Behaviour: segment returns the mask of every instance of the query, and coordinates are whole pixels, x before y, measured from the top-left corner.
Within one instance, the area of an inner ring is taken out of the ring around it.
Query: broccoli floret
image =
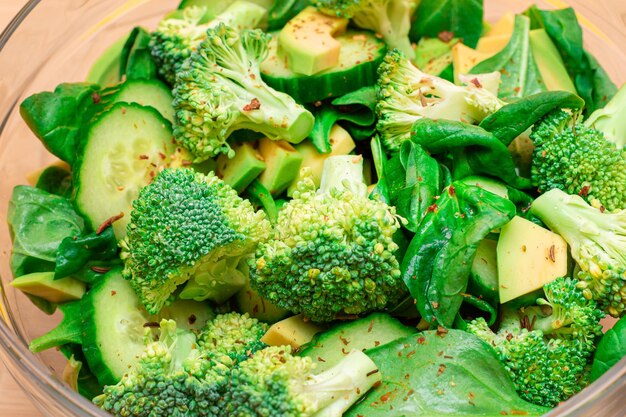
[[[623,316],[626,309],[626,210],[613,213],[604,212],[586,203],[580,196],[569,195],[562,191],[555,189],[540,196],[531,204],[531,212],[539,218],[553,231],[563,237],[571,248],[571,254],[581,270],[576,274],[580,281],[578,284],[587,298],[596,300],[605,311],[615,317]]]
[[[602,132],[607,140],[615,144],[618,149],[623,149],[626,145],[626,110],[626,86],[622,86],[615,96],[607,103],[605,107],[594,111],[585,122],[585,126],[595,129]]]
[[[224,301],[241,289],[247,282],[247,259],[254,251],[258,242],[267,238],[272,227],[262,211],[256,212],[249,201],[240,198],[234,190],[212,174],[204,175],[185,168],[163,170],[151,184],[143,188],[134,202],[126,238],[120,242],[124,264],[123,273],[149,312],[156,315],[179,285],[187,283],[178,297],[185,299]]]
[[[626,208],[626,151],[617,149],[614,143],[607,141],[601,132],[579,122],[577,114],[560,110],[549,114],[536,124],[530,136],[535,146],[532,158],[531,180],[541,193],[554,189],[559,189],[571,194],[578,194],[594,205],[602,206],[611,211]]]
[[[234,312],[218,315],[214,320],[210,321],[198,336],[198,344],[202,350],[213,354],[226,355],[230,357],[237,362],[241,362],[245,360],[252,354],[261,349],[265,348],[267,345],[259,340],[267,331],[269,326],[251,317],[247,314],[241,314]]]
[[[220,399],[232,365],[229,357],[215,355],[210,359],[194,348],[196,340],[193,332],[176,329],[176,323],[171,320],[163,320],[160,325],[161,329],[159,340],[148,343],[137,364],[115,385],[105,387],[102,395],[95,397],[92,401],[99,407],[115,416],[132,417],[162,417],[177,416],[200,417],[219,417]]]
[[[224,397],[225,408],[223,415],[232,416],[261,417],[310,417],[314,416],[341,417],[343,413],[375,384],[382,380],[376,366],[362,351],[353,351],[334,367],[317,375],[313,373],[315,365],[310,358],[292,356],[290,346],[273,346],[260,351],[234,369],[229,380]]]
[[[276,91],[262,81],[259,66],[268,54],[269,35],[259,30],[244,30],[240,32],[231,27],[221,24],[206,31],[206,38],[185,64],[177,76],[173,93],[176,114],[174,128],[175,138],[193,154],[198,162],[223,153],[233,156],[234,152],[226,141],[233,131],[247,129],[259,132],[274,140],[283,139],[292,143],[298,143],[308,136],[313,127],[314,119],[312,114],[286,94]]]
[[[416,55],[409,37],[409,33],[411,26],[411,18],[419,2],[418,0],[316,0],[316,7],[324,13],[350,19],[360,28],[371,30],[381,35],[389,47],[399,49],[411,59]]]
[[[279,212],[273,238],[259,244],[250,274],[251,284],[261,295],[280,307],[303,315],[315,321],[330,321],[342,315],[358,315],[385,308],[390,303],[398,301],[406,291],[394,253],[398,247],[391,238],[401,224],[393,209],[382,202],[368,199],[366,186],[363,181],[363,162],[360,156],[333,156],[326,160],[322,176],[321,189],[317,191],[310,173],[306,167],[291,201]]]
[[[259,5],[245,1],[236,1],[214,19],[208,21],[207,7],[189,6],[180,11],[180,15],[169,17],[162,21],[151,35],[149,46],[153,58],[160,74],[169,84],[174,84],[177,73],[186,59],[190,57],[193,52],[206,37],[206,32],[209,28],[214,27],[221,23],[225,23],[238,29],[255,28],[267,14],[267,10]]]
[[[517,311],[504,309],[503,321],[497,333],[492,332],[483,318],[476,319],[468,325],[467,331],[478,336],[493,347],[510,375],[521,397],[535,404],[552,407],[572,396],[584,388],[588,383],[591,359],[598,340],[602,333],[602,326],[598,323],[604,316],[595,302],[586,298],[577,286],[577,282],[570,278],[558,278],[544,286],[545,298],[540,298],[535,306],[527,307]]]
[[[412,126],[416,120],[424,118],[454,120],[471,124],[482,121],[486,117],[499,109],[504,103],[477,82],[462,86],[457,86],[444,79],[424,73],[417,68],[398,49],[387,53],[378,71],[376,112],[378,116],[377,129],[387,149],[394,151],[400,149],[401,143],[410,138]]]

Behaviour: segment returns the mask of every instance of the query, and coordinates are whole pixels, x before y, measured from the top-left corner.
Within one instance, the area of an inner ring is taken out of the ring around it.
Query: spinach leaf
[[[479,126],[496,136],[507,147],[517,137],[546,115],[551,112],[558,109],[581,109],[584,105],[584,101],[576,95],[569,92],[561,91],[550,91],[539,93],[525,97],[513,103],[504,106],[483,120]]]
[[[423,318],[429,323],[448,327],[452,325],[461,305],[467,288],[472,261],[479,243],[494,229],[502,226],[512,219],[516,212],[515,205],[508,200],[477,187],[455,182],[446,189],[422,220],[407,250],[402,265],[403,278]]]
[[[485,174],[499,178],[513,187],[523,189],[531,187],[530,181],[517,175],[514,161],[507,147],[493,134],[480,127],[454,121],[425,119],[419,119],[413,125],[411,137],[412,142],[421,146],[432,155],[441,155],[441,158],[452,160],[451,164],[453,179],[460,179],[471,174]]]
[[[502,51],[484,61],[479,63],[471,69],[469,73],[476,74],[487,73],[497,71],[502,74],[502,80],[498,94],[501,99],[511,99],[523,97],[547,90],[531,51],[529,32],[530,32],[530,21],[528,17],[519,14],[515,18],[514,30],[509,42]]]
[[[122,50],[121,56],[120,79],[153,79],[157,78],[157,68],[152,58],[149,46],[150,37],[150,33],[142,27],[135,27],[129,36]]]
[[[590,379],[592,383],[599,378],[614,365],[626,356],[626,317],[622,317],[615,325],[604,334],[597,347],[592,365]]]
[[[428,331],[405,337],[367,351],[367,355],[377,364],[383,378],[382,384],[371,390],[363,400],[347,411],[346,417],[366,416],[371,417],[425,417],[468,416],[499,417],[503,415],[517,415],[540,416],[550,409],[528,403],[519,397],[505,369],[490,346],[471,334],[458,330],[450,330],[446,332]]]
[[[534,24],[544,28],[558,49],[568,72],[573,81],[577,91],[586,103],[585,114],[588,115],[597,109],[604,107],[617,92],[617,88],[608,75],[592,55],[585,50],[583,44],[583,33],[574,10],[570,8],[551,11],[540,10],[535,7],[526,12],[533,17]]]
[[[66,237],[80,235],[84,229],[84,221],[74,210],[69,200],[65,198],[51,194],[37,188],[26,186],[16,186],[13,191],[9,206],[7,218],[13,243],[13,249],[11,257],[11,268],[14,276],[18,277],[31,272],[40,272],[54,270],[57,248]]]
[[[63,239],[56,252],[55,279],[60,279],[79,272],[85,268],[90,261],[108,261],[117,259],[118,247],[116,239],[112,227],[108,227],[102,233],[98,234],[94,232],[83,236],[69,236]]]
[[[67,198],[71,198],[72,188],[72,179],[71,172],[64,167],[54,165],[45,169],[40,175],[37,181],[36,187],[49,193]]]
[[[484,13],[482,0],[422,0],[416,11],[414,23],[412,26],[410,34],[411,40],[416,41],[425,36],[432,37],[437,37],[442,32],[452,32],[455,37],[462,38],[463,43],[473,48],[476,47],[483,30],[483,15]]]
[[[44,92],[32,95],[24,100],[20,106],[20,113],[25,122],[50,153],[71,165],[74,161],[81,136],[81,130],[86,121],[90,120],[96,109],[94,105],[99,99],[99,88],[96,84],[80,83],[66,83],[58,85],[53,92]]]

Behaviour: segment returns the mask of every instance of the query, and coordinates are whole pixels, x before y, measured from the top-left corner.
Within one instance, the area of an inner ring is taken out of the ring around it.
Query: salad
[[[15,187],[7,213],[12,239],[12,284],[45,313],[63,312],[58,326],[29,343],[34,353],[57,347],[68,359],[63,379],[79,393],[115,417],[204,416],[321,417],[542,415],[585,388],[626,354],[626,88],[619,89],[583,45],[582,32],[573,9],[547,11],[534,7],[487,24],[481,1],[427,0],[184,0],[153,29],[137,27],[103,54],[82,83],[61,83],[54,91],[35,94],[22,101],[19,112],[34,134],[59,161],[34,174],[32,184]],[[606,334],[600,321],[609,315],[619,320]]]

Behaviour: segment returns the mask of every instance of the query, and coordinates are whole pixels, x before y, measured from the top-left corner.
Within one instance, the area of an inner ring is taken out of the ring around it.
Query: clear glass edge
[[[9,317],[4,317],[0,314],[0,358],[5,364],[10,373],[16,381],[35,382],[45,391],[50,394],[48,398],[57,398],[57,394],[61,394],[61,398],[65,400],[63,407],[71,406],[71,410],[66,411],[76,412],[78,416],[86,412],[93,416],[107,417],[109,415],[98,408],[89,401],[75,392],[50,372],[18,338],[7,321]],[[566,416],[581,410],[591,403],[600,400],[605,394],[620,395],[616,391],[626,384],[626,358],[623,358],[600,378],[581,392],[543,416],[546,417]],[[41,0],[30,0],[11,21],[0,35],[0,52],[15,31],[32,10],[39,4]],[[5,295],[0,286],[0,313],[6,303]],[[10,114],[0,122],[0,132],[3,131]],[[40,408],[38,401],[33,401],[34,405]],[[25,390],[29,397],[33,397],[31,393]]]

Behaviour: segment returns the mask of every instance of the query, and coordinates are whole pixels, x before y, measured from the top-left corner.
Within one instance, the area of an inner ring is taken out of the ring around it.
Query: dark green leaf
[[[443,120],[419,119],[413,124],[411,140],[422,147],[432,155],[441,155],[452,159],[451,164],[456,171],[462,169],[463,175],[453,171],[453,177],[457,179],[473,174],[484,174],[502,179],[506,183],[517,188],[530,188],[530,181],[517,175],[513,159],[507,147],[493,134],[480,127],[459,122]]]
[[[148,31],[140,27],[135,27],[131,33],[122,50],[121,58],[120,79],[153,79],[157,78],[157,70],[156,65],[152,59],[150,48],[148,46],[150,39],[150,35]]]
[[[494,135],[507,147],[513,140],[532,126],[543,117],[549,113],[557,109],[581,109],[584,105],[584,101],[576,95],[565,91],[550,91],[536,94],[523,98],[513,103],[504,106],[483,120],[479,126],[490,132]]]
[[[599,378],[614,365],[626,356],[626,317],[623,317],[610,329],[606,332],[600,341],[594,356],[594,360],[592,365],[590,379],[592,383]]]
[[[68,236],[60,244],[56,253],[55,279],[60,279],[71,275],[77,273],[85,268],[90,261],[105,261],[117,259],[118,247],[116,239],[112,227],[108,227],[102,233],[98,234],[94,232],[83,236]]]
[[[482,0],[422,0],[416,11],[413,26],[412,25],[410,36],[414,42],[425,36],[432,37],[437,37],[442,32],[452,32],[455,37],[462,38],[463,43],[473,48],[476,46],[483,30],[483,15],[484,13]]]
[[[508,200],[480,188],[456,182],[444,190],[435,205],[431,207],[419,226],[410,244],[402,264],[403,278],[423,318],[429,323],[450,327],[459,311],[468,282],[472,261],[479,243],[494,229],[502,226],[514,217],[516,210],[514,205]]]
[[[54,329],[38,338],[32,340],[29,346],[30,350],[36,353],[55,347],[71,343],[78,344],[82,344],[82,315],[84,307],[80,301],[75,301],[58,306],[63,313],[63,319]]]
[[[500,362],[492,348],[476,337],[460,330],[450,330],[446,332],[428,331],[401,338],[366,352],[378,367],[383,378],[382,384],[371,390],[364,399],[350,409],[344,416],[349,417],[365,416],[370,417],[424,417],[467,416],[496,417],[515,415],[540,416],[550,409],[528,403],[518,396],[505,368]]]
[[[281,0],[279,1],[275,1],[273,6],[269,9],[268,24],[268,31],[274,31],[282,29],[285,24],[294,17],[302,10],[310,5],[310,0]]]
[[[56,166],[50,166],[41,173],[37,181],[36,187],[51,194],[61,196],[66,198],[70,198],[72,193],[72,179],[71,172],[64,167]]]
[[[268,189],[256,178],[252,182],[245,190],[245,196],[254,204],[264,210],[272,224],[275,224],[278,215],[278,211],[274,199]]]
[[[497,71],[503,75],[498,95],[501,98],[506,99],[519,98],[545,91],[546,88],[536,63],[532,54],[529,35],[530,27],[530,21],[528,17],[521,15],[516,15],[514,30],[509,42],[502,51],[480,63],[470,70],[470,73],[475,74],[487,73]]]

